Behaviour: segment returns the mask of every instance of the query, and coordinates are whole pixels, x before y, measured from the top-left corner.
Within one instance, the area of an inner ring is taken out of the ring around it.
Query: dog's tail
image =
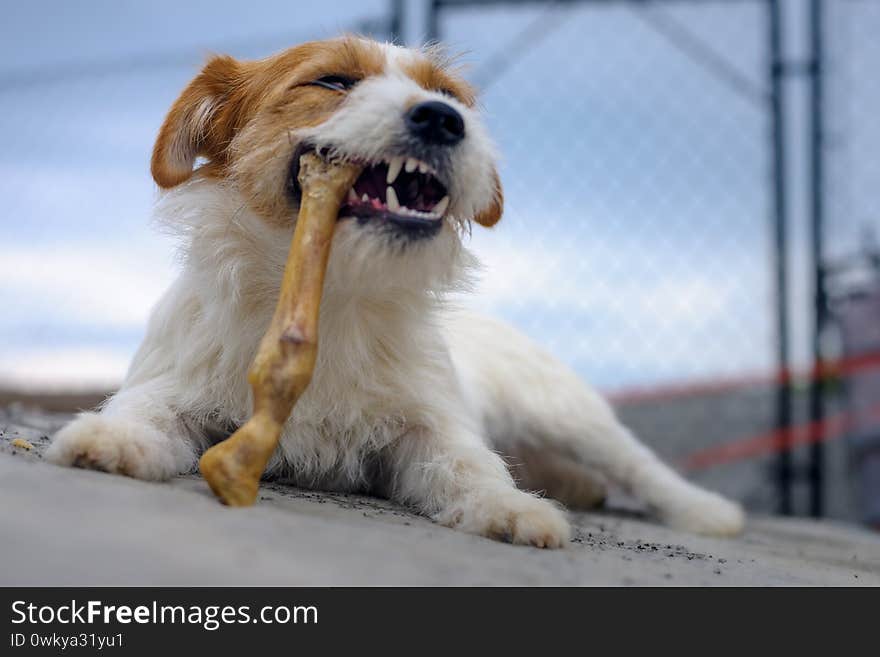
[[[525,460],[541,454],[576,465],[581,473],[598,472],[625,488],[648,505],[666,522],[683,530],[716,535],[738,534],[744,525],[744,514],[738,505],[686,481],[662,461],[619,422],[609,404],[595,391],[583,383],[576,374],[525,336],[506,324],[463,311],[457,311],[450,316],[447,334],[453,359],[467,401],[483,421],[485,431],[494,448],[505,454],[524,455]],[[556,467],[549,470],[557,477],[571,476],[564,469]],[[545,487],[552,495],[555,482],[548,481]]]

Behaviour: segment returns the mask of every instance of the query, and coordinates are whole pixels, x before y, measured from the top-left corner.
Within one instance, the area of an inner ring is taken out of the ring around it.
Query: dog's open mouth
[[[382,223],[414,239],[436,235],[443,225],[443,219],[449,209],[450,198],[446,187],[432,166],[416,158],[404,156],[391,156],[380,161],[362,162],[364,169],[349,192],[340,209],[338,216],[340,220],[355,218],[360,223]],[[288,185],[292,195],[298,199],[301,194],[298,182],[299,160],[302,153],[315,150],[314,146],[307,142],[300,145],[292,158]]]
[[[353,216],[360,219],[381,218],[419,222],[435,222],[442,219],[448,208],[450,200],[446,188],[437,178],[433,169],[425,163],[411,157],[397,156],[385,161],[368,164],[354,184],[339,213],[340,218]]]

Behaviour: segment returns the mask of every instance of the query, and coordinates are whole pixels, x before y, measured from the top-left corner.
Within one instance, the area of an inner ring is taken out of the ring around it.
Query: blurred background
[[[153,229],[149,216],[157,191],[148,170],[153,139],[169,105],[211,52],[258,58],[302,41],[352,31],[416,46],[438,38],[463,57],[503,156],[501,172],[507,199],[505,220],[492,232],[476,230],[470,243],[486,266],[471,304],[513,322],[611,397],[623,418],[656,450],[696,480],[738,498],[754,511],[832,517],[880,527],[880,251],[874,235],[880,225],[880,38],[880,0],[503,0],[193,1],[5,0],[0,30],[0,310],[0,408],[23,404],[64,411],[90,406],[120,382],[142,335],[149,310],[175,275],[173,244]]]

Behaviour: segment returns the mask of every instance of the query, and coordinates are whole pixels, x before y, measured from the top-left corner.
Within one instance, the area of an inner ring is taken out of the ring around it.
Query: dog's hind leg
[[[716,535],[732,535],[741,531],[745,517],[739,505],[688,482],[663,462],[619,422],[610,406],[569,369],[512,328],[495,321],[462,313],[454,317],[447,333],[454,362],[462,380],[465,396],[473,405],[473,412],[481,418],[493,448],[503,454],[520,452],[523,445],[534,452],[546,452],[568,460],[589,471],[598,472],[633,493],[670,525],[693,532]]]
[[[604,503],[607,493],[607,482],[605,477],[597,471],[580,463],[566,454],[554,450],[552,445],[523,442],[513,443],[500,438],[494,446],[501,452],[518,487],[543,494],[557,500],[570,509],[590,509],[598,507]]]

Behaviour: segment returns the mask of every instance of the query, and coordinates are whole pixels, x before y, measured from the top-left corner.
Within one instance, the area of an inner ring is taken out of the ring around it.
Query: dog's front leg
[[[467,532],[516,543],[549,548],[563,547],[570,539],[570,527],[563,514],[552,502],[517,489],[501,458],[485,446],[476,435],[461,428],[447,434],[420,428],[411,431],[394,445],[391,456],[392,478],[390,492],[392,498],[415,507],[441,524]]]
[[[60,465],[79,467],[126,475],[145,480],[161,480],[192,470],[195,464],[196,450],[190,430],[172,408],[169,399],[174,387],[169,380],[155,379],[129,387],[125,387],[106,402],[100,412],[81,413],[55,436],[46,454],[46,459]]]

